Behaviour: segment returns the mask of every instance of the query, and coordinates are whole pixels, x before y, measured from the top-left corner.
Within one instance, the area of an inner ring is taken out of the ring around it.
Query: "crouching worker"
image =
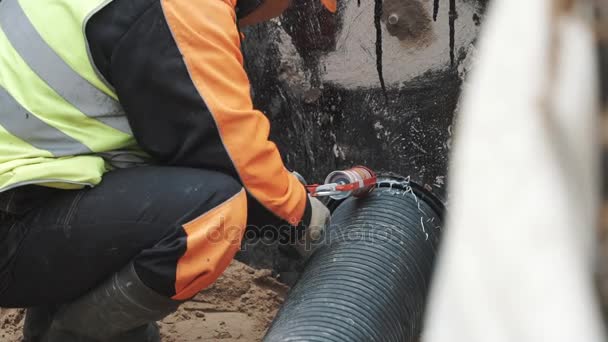
[[[303,186],[286,169],[274,144],[268,140],[269,123],[262,113],[253,109],[249,83],[243,66],[237,20],[246,25],[278,15],[289,5],[286,0],[225,0],[1,0],[0,5],[0,307],[28,307],[24,336],[26,341],[160,341],[158,329],[154,323],[215,281],[234,258],[247,224],[266,224],[277,218],[300,233],[297,242],[302,243],[311,229],[322,229],[330,213],[317,199],[309,198]],[[323,0],[326,6],[336,8],[329,0]]]

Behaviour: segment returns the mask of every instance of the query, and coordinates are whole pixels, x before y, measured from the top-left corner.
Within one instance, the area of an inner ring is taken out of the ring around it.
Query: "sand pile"
[[[246,342],[260,341],[279,307],[283,301],[288,288],[274,279],[269,270],[255,270],[241,263],[235,261],[212,287],[200,293],[192,300],[182,305],[178,311],[160,322],[161,332],[164,342],[199,341],[214,341],[219,340],[227,342],[233,341]],[[16,309],[0,309],[0,342],[20,342],[22,337],[21,331],[24,318],[24,310]]]
[[[21,309],[6,309],[0,308],[0,341],[5,342],[14,342],[21,341],[23,323],[25,315],[25,310]]]

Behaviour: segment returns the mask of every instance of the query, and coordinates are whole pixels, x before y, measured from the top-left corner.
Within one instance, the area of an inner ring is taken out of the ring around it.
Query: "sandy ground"
[[[288,288],[274,279],[269,270],[255,270],[241,263],[235,261],[212,287],[200,293],[192,300],[182,305],[177,312],[167,317],[160,324],[163,342],[199,341],[218,341],[229,342],[233,341],[246,342],[260,341],[284,298]],[[0,309],[0,342],[21,342],[24,311],[16,309]]]

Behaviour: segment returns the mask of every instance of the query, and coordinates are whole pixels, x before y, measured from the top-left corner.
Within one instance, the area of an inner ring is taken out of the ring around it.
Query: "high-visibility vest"
[[[112,0],[0,0],[0,192],[29,183],[61,188],[77,188],[99,184],[104,173],[114,166],[107,160],[125,158],[130,161],[135,156],[141,156],[129,126],[127,119],[115,93],[97,71],[91,59],[85,34],[85,29],[88,19]]]

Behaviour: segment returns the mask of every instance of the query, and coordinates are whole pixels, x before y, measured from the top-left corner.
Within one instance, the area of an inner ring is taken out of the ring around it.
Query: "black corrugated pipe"
[[[423,188],[401,179],[383,178],[380,186],[367,197],[360,199],[349,198],[337,207],[332,216],[332,223],[327,232],[329,242],[318,249],[308,262],[300,279],[291,291],[264,338],[268,342],[303,341],[334,342],[355,341],[403,342],[418,341],[426,297],[441,230],[443,205]]]

